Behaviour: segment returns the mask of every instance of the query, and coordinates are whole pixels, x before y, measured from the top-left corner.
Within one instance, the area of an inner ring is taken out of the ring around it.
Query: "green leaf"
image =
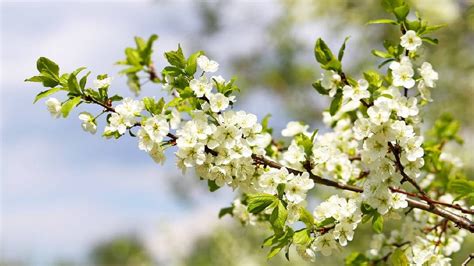
[[[142,64],[140,54],[137,50],[129,47],[125,49],[126,60],[126,64],[133,66],[142,66]]]
[[[448,190],[453,193],[459,196],[458,198],[461,199],[469,196],[473,197],[471,195],[474,191],[474,181],[463,179],[457,179],[449,181],[448,186]]]
[[[271,246],[275,244],[276,242],[276,235],[274,234],[270,236],[265,239],[262,244],[262,247],[269,246]]]
[[[395,8],[394,8],[393,12],[397,18],[400,22],[405,20],[405,19],[409,13],[410,10],[408,5],[404,4]]]
[[[172,65],[177,67],[181,69],[185,68],[186,64],[186,61],[180,45],[178,45],[178,49],[175,51],[166,52],[165,55],[166,58],[168,62]]]
[[[366,203],[362,203],[361,206],[361,210],[363,214],[370,214],[374,213],[375,209],[368,204]]]
[[[390,54],[382,51],[376,50],[372,50],[372,54],[378,57],[388,59],[392,58],[394,57]]]
[[[332,60],[327,63],[327,64],[322,66],[323,69],[329,70],[333,70],[337,72],[340,72],[342,68],[341,62],[335,58],[332,59]]]
[[[118,101],[122,101],[123,99],[123,97],[118,95],[114,95],[108,99],[113,102]]]
[[[310,137],[309,137],[304,134],[298,134],[295,138],[295,140],[298,146],[302,146],[304,149],[304,151],[307,156],[311,156],[312,155],[312,151],[313,143]]]
[[[403,250],[399,248],[398,248],[394,250],[390,257],[390,262],[391,260],[392,265],[403,266],[408,266],[409,264],[408,258]]]
[[[267,132],[271,134],[273,131],[273,129],[269,127],[269,119],[271,118],[271,114],[267,114],[262,120],[261,124],[262,126],[262,132]]]
[[[420,28],[421,24],[419,20],[415,20],[411,21],[407,21],[405,24],[407,28],[407,30],[412,30],[416,32],[418,32],[419,28]]]
[[[312,143],[314,143],[314,141],[317,135],[318,135],[319,129],[315,129],[315,130],[311,136],[310,140],[311,140]]]
[[[63,116],[63,117],[67,117],[72,109],[77,105],[79,104],[79,102],[83,99],[79,96],[72,98],[67,101],[63,104],[62,103],[61,112]]]
[[[256,214],[262,212],[276,200],[276,197],[272,195],[268,194],[255,194],[257,195],[252,195],[247,199],[248,207],[248,211],[251,213]]]
[[[325,226],[333,224],[336,220],[332,217],[328,218],[326,218],[326,219],[319,223],[318,224],[317,226],[318,228],[325,227]]]
[[[88,73],[81,78],[79,84],[81,89],[84,90],[87,82],[87,79],[91,72],[89,71]]]
[[[339,48],[338,56],[338,60],[341,61],[342,61],[344,55],[345,47],[346,49],[346,44],[350,37],[349,35],[348,37],[346,37],[340,49]]]
[[[143,98],[144,105],[146,110],[152,114],[153,114],[157,115],[162,113],[165,102],[163,98],[163,97],[159,99],[161,100],[155,101],[155,99],[151,97],[147,97]]]
[[[373,216],[372,221],[372,226],[373,230],[377,233],[382,233],[383,229],[383,216],[382,216],[378,213],[377,213]]]
[[[398,22],[394,20],[390,19],[378,19],[376,20],[370,20],[370,21],[366,23],[369,24],[387,24],[398,25]]]
[[[72,74],[74,74],[76,76],[81,72],[87,68],[85,67],[81,67],[72,72]]]
[[[341,70],[341,64],[339,60],[337,60],[325,42],[320,38],[316,41],[316,43],[314,49],[315,56],[317,61],[321,64],[322,69],[334,70],[338,72],[342,71]]]
[[[226,207],[228,208],[223,208],[219,211],[218,218],[222,218],[224,216],[228,214],[228,215],[232,215],[233,213],[233,211],[234,207]]]
[[[190,76],[194,75],[196,71],[197,67],[197,58],[204,53],[202,51],[198,51],[190,56],[187,61],[186,63],[185,72]]]
[[[380,64],[379,63],[378,68],[381,68],[388,63],[389,63],[395,60],[396,59],[391,58],[393,59],[388,59],[384,61]]]
[[[146,44],[146,46],[140,42],[141,43],[140,46],[144,48],[140,48],[140,53],[142,60],[144,66],[149,66],[151,63],[151,58],[153,50],[153,44],[157,39],[158,41],[158,37],[156,34],[152,34],[154,35],[151,35]]]
[[[295,232],[293,236],[293,242],[297,244],[303,245],[307,245],[311,242],[310,231],[310,230],[305,228]]]
[[[364,77],[370,85],[371,85],[376,88],[378,88],[382,86],[383,80],[379,73],[375,71],[371,70],[369,70],[363,73]]]
[[[350,254],[350,255],[346,257],[345,261],[345,265],[348,266],[365,266],[369,265],[369,260],[365,255],[358,252],[354,252]]]
[[[382,5],[387,12],[393,12],[394,9],[404,4],[404,1],[402,0],[383,0],[382,3]]]
[[[324,88],[321,84],[321,80],[317,80],[319,81],[314,82],[312,85],[315,90],[316,88],[316,91],[322,95],[328,95],[328,90]]]
[[[68,90],[74,95],[79,95],[81,94],[80,90],[80,86],[77,80],[77,78],[75,74],[71,73],[69,76],[68,81]]]
[[[442,24],[438,25],[428,26],[421,32],[419,33],[421,34],[427,34],[435,31],[444,27],[446,27],[446,24]]]
[[[127,75],[127,84],[132,92],[136,95],[138,95],[141,90],[141,86],[139,78],[137,74],[135,73],[130,73],[128,74]]]
[[[39,100],[43,98],[53,94],[61,90],[63,88],[54,88],[44,91],[40,92],[35,98],[33,103],[35,103]]]
[[[56,87],[59,83],[59,81],[58,80],[47,75],[48,76],[34,76],[25,80],[25,82],[40,82],[42,83],[44,87],[48,87],[52,88]]]
[[[211,193],[212,192],[213,192],[219,189],[220,187],[216,184],[214,180],[208,180],[208,187]]]
[[[37,61],[37,67],[38,71],[44,75],[48,75],[52,77],[53,78],[59,79],[59,67],[56,63],[49,59],[45,57],[40,57]]]
[[[280,200],[278,203],[271,214],[269,220],[272,225],[272,226],[275,231],[283,231],[288,214],[286,209]]]
[[[283,248],[285,246],[281,245],[276,246],[272,247],[270,251],[267,255],[267,259],[269,259],[273,257],[279,253]]]
[[[307,227],[312,227],[314,224],[314,218],[312,214],[305,208],[300,208],[300,213],[299,220],[303,222]]]
[[[340,108],[342,104],[342,93],[338,92],[335,96],[330,105],[330,107],[329,111],[331,115],[332,116],[336,114]]]
[[[437,45],[439,41],[437,40],[439,39],[434,38],[424,37],[420,38],[425,42],[430,44],[433,45]]]

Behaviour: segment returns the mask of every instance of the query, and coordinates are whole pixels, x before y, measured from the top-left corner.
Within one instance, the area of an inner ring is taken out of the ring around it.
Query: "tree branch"
[[[470,261],[474,259],[474,253],[470,253],[472,254],[469,254],[468,258],[462,263],[462,266],[466,266],[468,265]]]
[[[418,200],[407,198],[408,205],[413,208],[417,208],[437,215],[442,217],[454,223],[459,227],[467,230],[472,233],[474,233],[474,223],[468,219],[464,217],[459,216],[451,212],[438,207],[432,204],[423,202]],[[361,193],[363,192],[363,189],[359,187],[340,183],[336,181],[331,180],[309,173],[310,177],[315,183],[350,191]],[[252,157],[256,162],[273,168],[279,169],[285,166],[276,162],[261,156],[253,154]],[[291,168],[286,167],[290,173],[297,174],[302,174],[302,172]],[[414,194],[412,195],[421,199],[427,201],[426,198],[420,198],[418,195]],[[397,189],[393,192],[400,192],[401,190]]]
[[[413,208],[421,209],[445,218],[454,223],[459,227],[474,233],[474,223],[468,219],[457,215],[451,212],[438,207],[434,205],[435,201],[427,197],[421,189],[419,189],[423,195],[417,195],[394,188],[390,188],[392,192],[396,192],[406,194],[413,197],[416,197],[429,203],[407,198],[408,205]],[[353,191],[353,192],[362,193],[363,189],[356,186],[344,184],[315,175],[308,171],[310,177],[315,183],[344,190]],[[279,169],[283,167],[287,168],[290,173],[297,174],[302,174],[303,172],[286,167],[274,161],[259,155],[252,154],[252,158],[256,163]],[[116,112],[114,108],[111,105],[97,101],[87,95],[84,99],[87,101],[95,103],[103,107],[110,112]],[[177,136],[171,133],[167,134],[171,141],[169,142],[172,146],[176,144]],[[403,172],[402,176],[407,176],[408,180],[412,179]],[[208,149],[205,151],[212,153],[216,151]],[[450,208],[446,203],[441,204]],[[458,207],[452,207],[456,209]],[[398,158],[397,162],[399,162]]]

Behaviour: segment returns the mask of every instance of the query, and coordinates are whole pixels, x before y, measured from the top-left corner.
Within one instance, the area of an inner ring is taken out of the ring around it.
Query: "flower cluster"
[[[337,240],[340,246],[346,246],[348,241],[352,241],[354,235],[354,231],[362,219],[362,213],[360,210],[360,201],[356,198],[352,199],[352,198],[347,199],[334,195],[315,208],[314,213],[315,220],[320,223],[328,219],[330,219],[334,221],[335,226],[325,231],[315,238],[315,240],[312,245],[313,251],[318,251],[326,256],[331,254],[333,250],[338,248],[336,240]]]
[[[466,231],[458,230],[441,218],[418,210],[414,210],[414,217],[406,217],[400,229],[391,231],[389,238],[382,234],[378,234],[374,236],[371,242],[371,248],[367,252],[367,256],[373,259],[378,259],[382,258],[388,254],[393,253],[396,248],[402,246],[406,246],[404,252],[410,263],[417,266],[428,265],[450,265],[451,259],[448,257],[461,249],[461,245],[467,233]],[[454,198],[450,194],[446,194],[439,199],[445,202],[453,202]],[[463,205],[462,201],[455,203]]]
[[[293,204],[298,204],[303,202],[306,197],[307,191],[314,187],[314,182],[309,178],[309,174],[306,172],[300,175],[296,175],[288,172],[287,168],[284,167],[280,169],[270,168],[260,176],[258,182],[259,186],[258,191],[269,194],[276,195],[277,191],[278,185],[285,185],[284,194],[287,201]]]
[[[330,97],[332,101],[329,109],[323,113],[323,120],[333,131],[321,133],[309,131],[309,125],[295,121],[289,122],[281,133],[288,141],[272,140],[272,130],[265,119],[260,123],[256,115],[242,111],[233,110],[235,99],[232,93],[238,89],[233,83],[220,76],[208,76],[218,71],[220,65],[199,52],[186,59],[181,49],[165,53],[170,66],[165,67],[159,78],[149,57],[151,48],[142,51],[143,45],[137,45],[145,65],[131,65],[128,82],[135,82],[132,74],[137,69],[143,69],[154,83],[161,83],[170,100],[147,97],[140,100],[107,95],[112,78],[102,74],[92,83],[97,90],[86,88],[87,75],[78,82],[76,76],[81,69],[67,75],[68,83],[53,79],[59,75],[59,67],[49,59],[41,58],[38,64],[42,76],[32,77],[30,81],[61,85],[37,96],[42,98],[60,90],[69,90],[68,99],[62,103],[57,98],[49,98],[45,105],[53,117],[67,116],[72,108],[82,103],[95,103],[105,109],[96,116],[84,111],[79,116],[83,130],[94,134],[97,130],[97,118],[107,112],[107,122],[103,135],[107,138],[119,138],[127,132],[138,139],[138,148],[148,153],[156,163],[164,163],[164,150],[176,145],[176,164],[183,172],[193,168],[199,178],[207,181],[211,192],[227,185],[242,195],[219,215],[231,214],[244,225],[254,225],[268,221],[274,233],[263,244],[273,246],[270,256],[294,244],[302,258],[314,260],[318,253],[327,256],[352,241],[358,225],[371,220],[373,229],[377,232],[364,259],[375,263],[389,256],[402,256],[413,265],[448,265],[452,253],[458,251],[466,233],[455,228],[447,216],[436,215],[429,211],[438,208],[428,196],[439,199],[438,206],[446,206],[455,201],[451,195],[425,194],[424,189],[430,186],[439,165],[448,164],[452,172],[463,165],[459,158],[441,150],[444,143],[438,146],[438,152],[427,155],[430,151],[421,132],[421,107],[431,100],[430,89],[435,88],[438,75],[429,62],[423,62],[418,66],[416,50],[422,45],[423,40],[417,32],[402,25],[403,33],[398,44],[387,49],[388,53],[373,53],[389,59],[384,63],[390,63],[385,75],[369,70],[358,80],[347,76],[342,70],[341,62],[345,45],[341,49],[337,59],[322,40],[317,41],[315,50],[316,58],[324,70],[321,79],[312,85],[317,91]],[[308,193],[318,184],[347,190],[345,194],[333,195],[317,205],[312,213],[307,210]],[[393,230],[389,238],[382,233],[384,219],[400,219],[405,218],[399,230]],[[458,200],[449,212],[461,219],[467,219],[464,202]],[[414,202],[408,196],[421,200],[417,206],[428,204],[430,209],[420,207],[407,215],[403,209]],[[400,185],[408,180],[413,190],[403,190]],[[427,169],[431,161],[437,160],[433,170]],[[304,227],[296,230],[296,222],[302,222]],[[140,87],[134,83],[135,93]],[[130,65],[129,60],[120,64]],[[415,86],[420,94],[412,91]],[[149,43],[157,38],[152,36]]]

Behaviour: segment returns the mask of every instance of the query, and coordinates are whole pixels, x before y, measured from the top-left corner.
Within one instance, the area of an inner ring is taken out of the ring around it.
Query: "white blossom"
[[[327,256],[331,255],[333,250],[337,249],[337,243],[334,238],[332,234],[326,233],[326,234],[316,237],[314,242],[313,242],[312,246],[315,251],[319,251],[322,255]]]
[[[415,80],[413,79],[414,73],[414,71],[411,63],[408,57],[404,56],[400,61],[400,62],[395,61],[391,63],[389,67],[392,71],[393,80],[392,84],[395,86],[400,87],[404,87],[408,89],[412,88],[415,84]]]
[[[218,70],[219,64],[215,61],[211,60],[205,56],[203,55],[202,55],[197,58],[197,63],[198,65],[203,71],[213,73],[211,72],[215,72]]]
[[[80,112],[79,119],[82,121],[81,126],[82,127],[84,131],[89,132],[92,134],[95,134],[97,130],[97,125],[96,125],[94,117],[91,114],[86,112],[82,112],[81,114]]]
[[[352,224],[341,222],[343,223],[338,223],[335,227],[334,232],[333,230],[333,235],[335,239],[338,239],[341,246],[345,246],[347,245],[347,241],[352,241],[354,233]]]
[[[300,175],[296,175],[290,174],[288,178],[289,180],[285,187],[285,193],[286,197],[289,201],[294,203],[298,203],[302,202],[305,198],[306,196],[306,192],[314,187],[314,181],[309,178],[309,174],[305,171],[304,173]]]
[[[406,208],[408,206],[408,202],[406,201],[406,197],[407,198],[405,194],[397,193],[392,193],[391,202],[391,207],[394,209]]]
[[[305,125],[300,122],[294,121],[292,121],[287,124],[285,129],[282,130],[281,135],[285,137],[291,137],[301,133],[304,134],[309,134],[307,130],[308,130],[309,126],[307,125]]]
[[[61,104],[58,99],[50,97],[45,103],[46,103],[47,108],[53,118],[59,118],[61,114]]]
[[[120,105],[115,106],[115,111],[120,115],[128,118],[140,115],[144,108],[144,105],[142,101],[134,100],[130,98],[125,98]]]
[[[152,115],[154,116],[147,118],[144,123],[143,121],[142,124],[143,128],[154,142],[158,143],[162,141],[165,136],[169,133],[169,125],[167,121],[163,116],[159,115]]]
[[[358,102],[362,99],[365,99],[370,97],[370,93],[368,90],[369,85],[367,81],[364,79],[360,79],[357,85],[356,86],[352,86],[346,85],[343,87],[343,96],[352,100],[353,101],[357,102],[357,104],[361,104]]]
[[[332,70],[331,70],[324,72],[322,75],[321,85],[327,89],[329,90],[329,96],[333,98],[337,91],[337,89],[341,81],[341,76]]]
[[[435,87],[435,81],[438,80],[438,73],[435,71],[433,69],[431,64],[427,62],[424,62],[418,70],[423,80],[423,84],[428,87],[432,88]]]
[[[225,110],[229,105],[229,100],[227,97],[220,93],[216,93],[218,94],[212,94],[209,96],[210,108],[212,111],[217,113],[218,112]]]
[[[408,50],[409,51],[415,51],[420,45],[421,47],[422,42],[421,38],[418,36],[417,36],[416,32],[412,30],[408,30],[400,39],[401,39],[401,46]]]
[[[111,77],[107,77],[102,79],[97,79],[93,81],[93,84],[96,89],[102,88],[106,88],[110,86],[112,79]]]
[[[197,97],[200,97],[209,96],[212,90],[212,83],[209,83],[205,76],[202,77],[198,79],[194,79],[190,81],[189,85],[191,89]]]

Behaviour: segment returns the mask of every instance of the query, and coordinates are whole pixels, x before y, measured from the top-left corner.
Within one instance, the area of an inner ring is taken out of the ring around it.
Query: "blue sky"
[[[98,135],[89,135],[81,130],[76,110],[68,119],[52,119],[41,101],[33,106],[32,101],[41,88],[37,85],[23,83],[24,79],[35,74],[35,61],[40,56],[46,56],[56,61],[64,72],[86,65],[94,74],[108,73],[115,77],[112,84],[112,90],[130,96],[122,78],[115,75],[118,69],[113,63],[122,58],[124,48],[133,43],[133,35],[146,36],[156,33],[161,36],[155,49],[158,66],[162,66],[161,54],[166,50],[175,49],[179,42],[188,53],[193,49],[207,49],[209,55],[221,63],[223,76],[230,77],[225,66],[231,57],[249,53],[253,48],[263,44],[259,39],[262,29],[279,10],[268,2],[239,4],[238,8],[230,6],[224,8],[228,30],[210,39],[202,37],[199,30],[201,26],[194,3],[184,1],[170,2],[157,3],[135,2],[65,3],[53,2],[3,3],[1,13],[1,67],[1,133],[2,137],[1,200],[1,257],[8,262],[18,260],[35,265],[46,265],[59,258],[83,260],[91,244],[119,233],[135,232],[144,238],[148,247],[157,253],[167,248],[172,252],[183,252],[188,244],[179,243],[180,238],[207,233],[211,224],[224,223],[217,219],[217,210],[228,205],[235,195],[228,189],[214,194],[205,193],[205,184],[194,182],[192,174],[183,177],[175,168],[172,155],[164,166],[157,165],[144,153],[138,150],[135,139],[125,137],[117,141],[105,140]],[[257,91],[240,102],[239,106],[260,116],[273,111],[283,116],[278,99],[269,99],[265,93]],[[180,200],[171,183],[189,182],[191,202]],[[144,94],[159,95],[158,87],[145,87]],[[192,232],[183,232],[181,228],[192,228]],[[172,237],[180,248],[169,242]]]

